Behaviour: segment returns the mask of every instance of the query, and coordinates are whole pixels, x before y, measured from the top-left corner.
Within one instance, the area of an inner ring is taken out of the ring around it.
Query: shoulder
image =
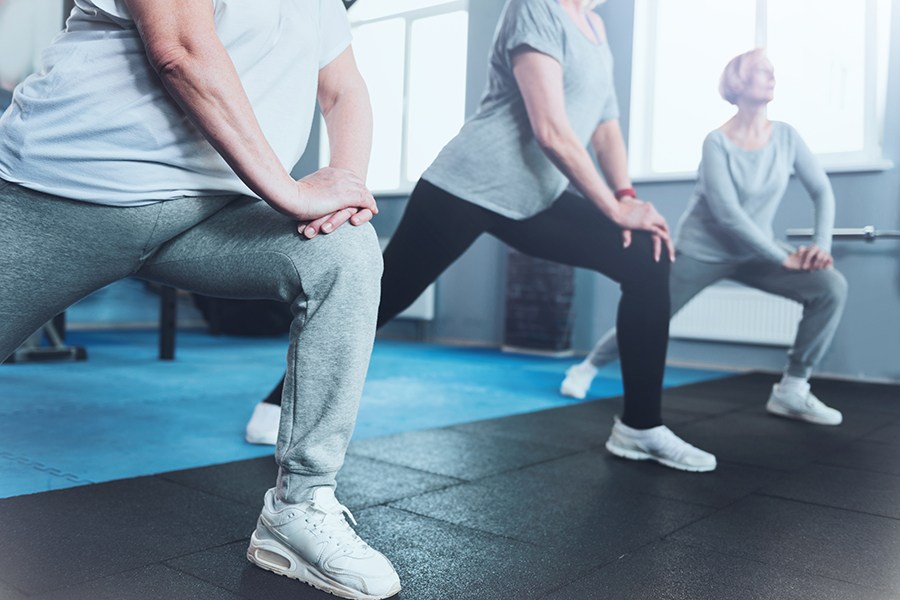
[[[774,138],[787,142],[791,142],[803,139],[794,127],[787,123],[782,121],[772,121],[773,132],[772,133]]]
[[[703,144],[703,149],[712,148],[725,148],[726,135],[721,128],[717,128],[708,133],[704,139]]]
[[[556,21],[558,16],[556,13],[557,7],[554,0],[509,0],[504,11],[504,20],[508,22],[514,22],[519,24],[533,22],[537,23],[544,22],[552,22]]]

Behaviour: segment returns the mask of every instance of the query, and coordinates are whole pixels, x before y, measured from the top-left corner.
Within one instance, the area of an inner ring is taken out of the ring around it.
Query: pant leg
[[[273,299],[291,303],[294,319],[291,326],[286,379],[276,457],[279,467],[278,498],[292,504],[304,500],[313,486],[333,485],[353,430],[373,344],[382,265],[380,250],[374,230],[369,224],[357,227],[347,224],[330,234],[307,239],[297,233],[294,221],[261,202],[243,201],[233,203],[202,223],[161,245],[140,271],[138,276],[200,293],[223,297]]]
[[[412,194],[400,223],[384,252],[384,273],[381,286],[382,293],[378,316],[378,327],[383,326],[412,304],[430,284],[472,244],[498,217],[494,213],[458,198],[424,180],[420,180]]]
[[[673,316],[701,291],[719,280],[729,277],[734,271],[736,265],[724,263],[712,263],[696,260],[679,252],[676,262],[672,264],[670,272],[670,280],[671,316]],[[603,335],[594,346],[587,358],[594,367],[601,367],[619,358],[619,354],[616,328],[612,328]]]
[[[843,275],[833,267],[816,271],[790,271],[775,263],[750,263],[742,267],[733,278],[752,287],[797,301],[803,305],[803,313],[793,345],[788,353],[787,374],[807,379],[829,348],[840,321],[847,296],[847,282]]]
[[[523,221],[506,220],[488,231],[516,249],[533,256],[600,272],[621,284],[622,295],[617,314],[618,344],[620,349],[625,399],[623,422],[632,427],[644,429],[661,425],[661,389],[668,339],[668,326],[670,309],[669,282],[670,262],[663,257],[658,263],[653,260],[651,236],[643,232],[635,232],[631,246],[626,249],[622,247],[622,231],[587,199],[565,192],[548,210]]]
[[[0,361],[8,356],[31,334],[51,318],[78,300],[106,285],[134,273],[152,245],[151,239],[158,228],[162,203],[139,207],[111,207],[70,200],[34,191],[0,180],[0,311]],[[217,210],[221,203],[211,202],[185,216],[187,220],[172,226],[188,226]]]
[[[381,300],[378,311],[377,328],[381,327],[413,303],[426,288],[475,241],[495,215],[460,199],[421,179],[410,197],[403,217],[383,254],[384,270],[381,283]],[[280,404],[286,379],[283,378],[263,401],[268,403]]]

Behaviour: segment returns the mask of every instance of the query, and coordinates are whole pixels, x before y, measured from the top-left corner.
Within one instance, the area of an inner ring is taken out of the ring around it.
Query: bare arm
[[[587,150],[581,145],[566,116],[563,88],[562,66],[549,56],[533,50],[521,50],[513,56],[513,73],[523,97],[531,126],[537,142],[550,159],[581,193],[595,204],[602,212],[615,221],[619,211],[618,204],[612,192],[597,172]]]
[[[212,4],[207,0],[125,0],[144,43],[150,63],[156,70],[167,91],[246,185],[275,209],[301,220],[315,218],[347,206],[374,206],[374,201],[365,197],[364,186],[336,171],[318,177],[328,181],[297,182],[292,179],[265,138],[232,62],[215,31]],[[338,191],[327,203],[307,193],[316,185],[334,186]]]
[[[573,131],[565,112],[562,67],[554,58],[536,51],[526,49],[518,52],[513,57],[513,73],[523,97],[531,126],[538,143],[550,159],[580,192],[614,222],[625,230],[637,229],[649,231],[656,235],[668,245],[672,253],[668,227],[663,217],[648,203],[637,201],[620,203],[595,168],[590,156]],[[624,161],[624,145],[620,159]],[[606,168],[611,168],[614,164],[608,163]]]
[[[330,146],[330,167],[350,170],[363,182],[366,178],[371,152],[373,123],[371,106],[366,84],[359,72],[354,59],[352,49],[348,48],[320,71],[318,82],[318,103],[324,119]],[[370,221],[373,215],[371,209],[347,208],[302,226],[301,231],[309,238],[320,232],[330,233],[349,219],[354,226]]]
[[[615,189],[619,190],[632,187],[632,182],[628,173],[626,148],[618,119],[613,119],[600,123],[592,136],[591,143],[606,181],[610,182]]]

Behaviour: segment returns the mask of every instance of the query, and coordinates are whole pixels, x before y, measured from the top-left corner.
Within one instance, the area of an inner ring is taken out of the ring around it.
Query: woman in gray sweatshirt
[[[722,279],[731,279],[760,290],[795,300],[805,307],[781,382],[774,385],[765,409],[772,414],[825,425],[840,425],[842,413],[821,403],[810,391],[809,376],[830,345],[841,316],[847,292],[846,280],[834,267],[830,252],[835,200],[827,176],[797,132],[788,124],[768,120],[765,109],[774,96],[774,69],[762,50],[758,49],[737,56],[728,63],[721,78],[720,91],[723,98],[738,108],[736,115],[705,138],[697,182],[690,204],[680,221],[676,235],[677,259],[670,272],[671,311],[673,315],[704,288]],[[771,224],[793,171],[813,200],[815,211],[815,234],[811,246],[795,248],[776,242]],[[584,398],[599,367],[616,359],[619,353],[615,329],[602,336],[586,360],[570,368],[560,390],[563,395]]]

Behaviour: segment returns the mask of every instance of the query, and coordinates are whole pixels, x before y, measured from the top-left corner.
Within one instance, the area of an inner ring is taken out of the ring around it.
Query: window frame
[[[632,46],[632,65],[630,99],[628,153],[630,175],[635,182],[694,180],[697,176],[697,169],[686,171],[657,171],[653,169],[651,154],[654,133],[653,104],[655,97],[655,68],[658,4],[669,0],[635,0]],[[884,118],[886,99],[889,52],[889,18],[882,17],[879,22],[878,11],[884,9],[890,18],[891,7],[891,0],[863,0],[865,4],[866,41],[864,78],[865,82],[864,103],[863,150],[850,152],[815,154],[828,173],[881,171],[893,168],[893,162],[883,156]],[[755,47],[767,47],[767,3],[779,0],[755,0],[756,19],[754,27]]]
[[[394,12],[388,11],[378,17],[354,19],[354,8],[350,8],[348,12],[352,31],[361,26],[375,24],[387,20],[404,19],[404,54],[401,129],[400,133],[399,182],[396,188],[383,189],[373,188],[371,193],[384,196],[397,195],[407,195],[412,191],[418,179],[411,180],[408,173],[410,104],[412,56],[410,51],[413,34],[413,27],[416,21],[428,18],[462,11],[469,15],[469,0],[448,0],[436,4],[419,8],[407,9]],[[321,140],[327,140],[326,127],[322,119],[320,130],[319,161],[320,167],[328,164],[324,159],[327,155],[324,151],[326,147]],[[463,44],[468,47],[468,32]],[[378,152],[373,140],[372,152]],[[463,81],[462,86],[467,87],[467,81]]]

